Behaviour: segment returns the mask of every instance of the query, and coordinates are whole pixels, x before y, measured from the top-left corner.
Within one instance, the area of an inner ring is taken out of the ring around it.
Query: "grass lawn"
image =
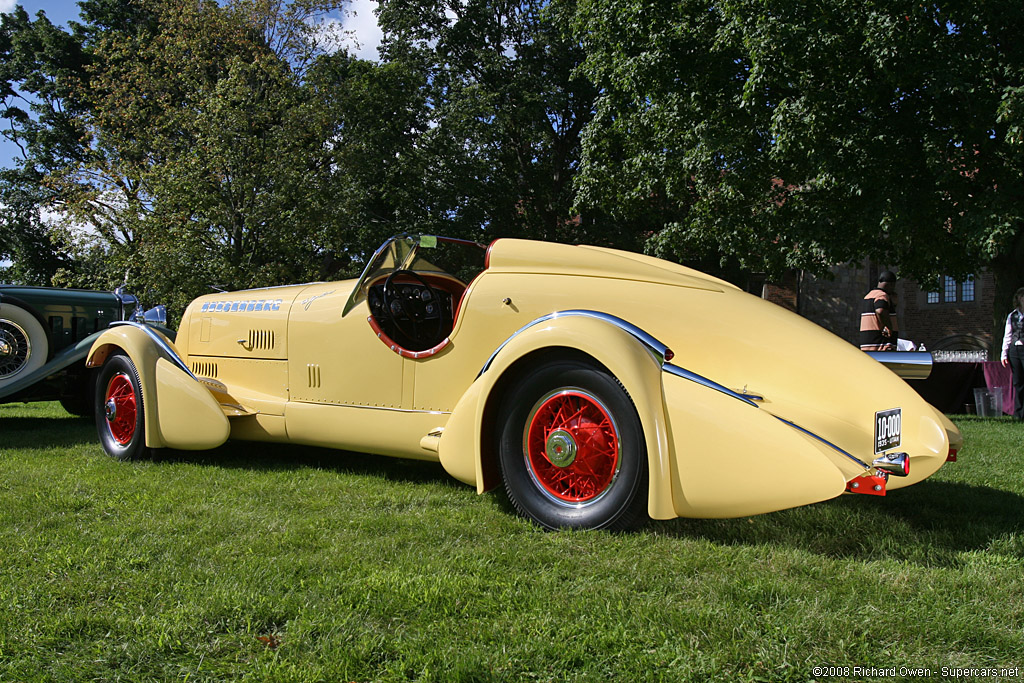
[[[784,681],[837,680],[814,672],[816,666],[925,667],[940,681],[942,667],[1020,667],[1024,678],[1024,424],[959,416],[967,444],[959,459],[922,484],[881,497],[848,495],[814,506],[738,520],[653,522],[640,533],[545,533],[513,515],[499,493],[478,496],[435,465],[314,449],[238,443],[205,453],[167,452],[142,462],[119,463],[103,455],[90,420],[69,417],[57,404],[0,405],[0,681],[272,680],[277,681]],[[893,679],[861,670],[844,679]]]

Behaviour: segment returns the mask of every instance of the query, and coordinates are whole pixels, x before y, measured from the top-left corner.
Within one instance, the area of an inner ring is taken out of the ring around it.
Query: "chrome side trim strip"
[[[668,363],[663,366],[662,370],[673,375],[684,378],[720,392],[754,407],[759,408],[752,398],[739,393],[700,375],[670,363]]]
[[[174,351],[165,339],[148,325],[136,322],[128,321],[116,321],[111,323],[110,327],[125,326],[131,326],[142,330],[154,341],[164,358],[186,373],[190,377],[195,381],[200,382],[197,376],[193,373],[179,356]]]
[[[756,408],[761,408],[752,399],[762,397],[745,396],[695,373],[671,364],[665,364],[663,370],[677,376],[682,377],[740,400]],[[873,469],[872,467],[858,458],[824,438],[786,419],[773,415],[776,419],[805,434],[817,440],[853,461],[867,470]]]
[[[807,435],[823,443],[851,460],[861,466],[866,470],[871,470],[872,466],[868,464],[824,438],[790,421],[775,415],[778,420]]]
[[[667,346],[645,331],[634,325],[613,315],[597,311],[582,309],[570,309],[572,310],[559,311],[548,314],[534,320],[522,327],[510,336],[491,354],[478,374],[477,379],[488,370],[494,359],[516,336],[535,326],[562,317],[587,317],[610,323],[616,326],[630,334],[646,346],[654,355],[660,366],[665,364],[665,355],[668,350]]]
[[[294,405],[300,404],[305,405],[312,405],[330,407],[340,407],[362,409],[369,410],[384,411],[396,413],[432,415],[450,415],[452,412],[434,410],[395,408],[380,406],[374,406],[340,403],[323,403],[297,399],[288,401],[289,404]]]

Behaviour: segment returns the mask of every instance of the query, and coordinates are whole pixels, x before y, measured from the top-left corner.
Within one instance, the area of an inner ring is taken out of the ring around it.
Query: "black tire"
[[[94,415],[97,371],[88,369],[86,372],[69,373],[65,380],[64,395],[59,400],[62,407],[72,415],[80,417],[89,417]]]
[[[107,454],[119,460],[130,460],[138,457],[145,451],[144,400],[137,370],[132,361],[126,355],[114,354],[105,362],[96,381],[95,392],[95,416],[98,436]]]
[[[94,409],[91,403],[83,396],[78,397],[64,397],[59,399],[60,404],[65,411],[70,414],[77,417],[87,417],[92,415]]]
[[[521,514],[546,529],[564,528],[621,530],[633,528],[645,522],[648,485],[647,453],[640,418],[626,390],[613,376],[591,364],[577,359],[561,359],[547,362],[513,385],[502,402],[498,435],[499,462],[504,485],[512,506]]]
[[[48,356],[48,342],[45,330],[39,321],[28,311],[12,304],[1,304],[0,309],[0,389],[31,373],[45,364]]]

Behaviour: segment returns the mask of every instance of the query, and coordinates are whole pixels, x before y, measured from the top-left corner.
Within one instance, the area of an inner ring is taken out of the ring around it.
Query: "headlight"
[[[143,312],[141,308],[137,308],[130,318],[132,322],[140,322],[150,324],[154,324],[166,326],[167,318],[166,307],[163,305],[158,305]]]

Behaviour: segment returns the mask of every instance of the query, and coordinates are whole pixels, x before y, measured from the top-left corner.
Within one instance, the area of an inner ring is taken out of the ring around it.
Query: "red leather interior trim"
[[[379,324],[373,316],[369,316],[367,319],[372,329],[378,338],[393,351],[402,357],[416,359],[429,357],[437,353],[447,346],[451,342],[448,336],[432,348],[420,351],[410,351],[400,346],[383,331]]]
[[[496,238],[490,242],[485,253],[485,258],[484,269],[489,268],[489,264],[491,252],[495,244],[500,238]]]

